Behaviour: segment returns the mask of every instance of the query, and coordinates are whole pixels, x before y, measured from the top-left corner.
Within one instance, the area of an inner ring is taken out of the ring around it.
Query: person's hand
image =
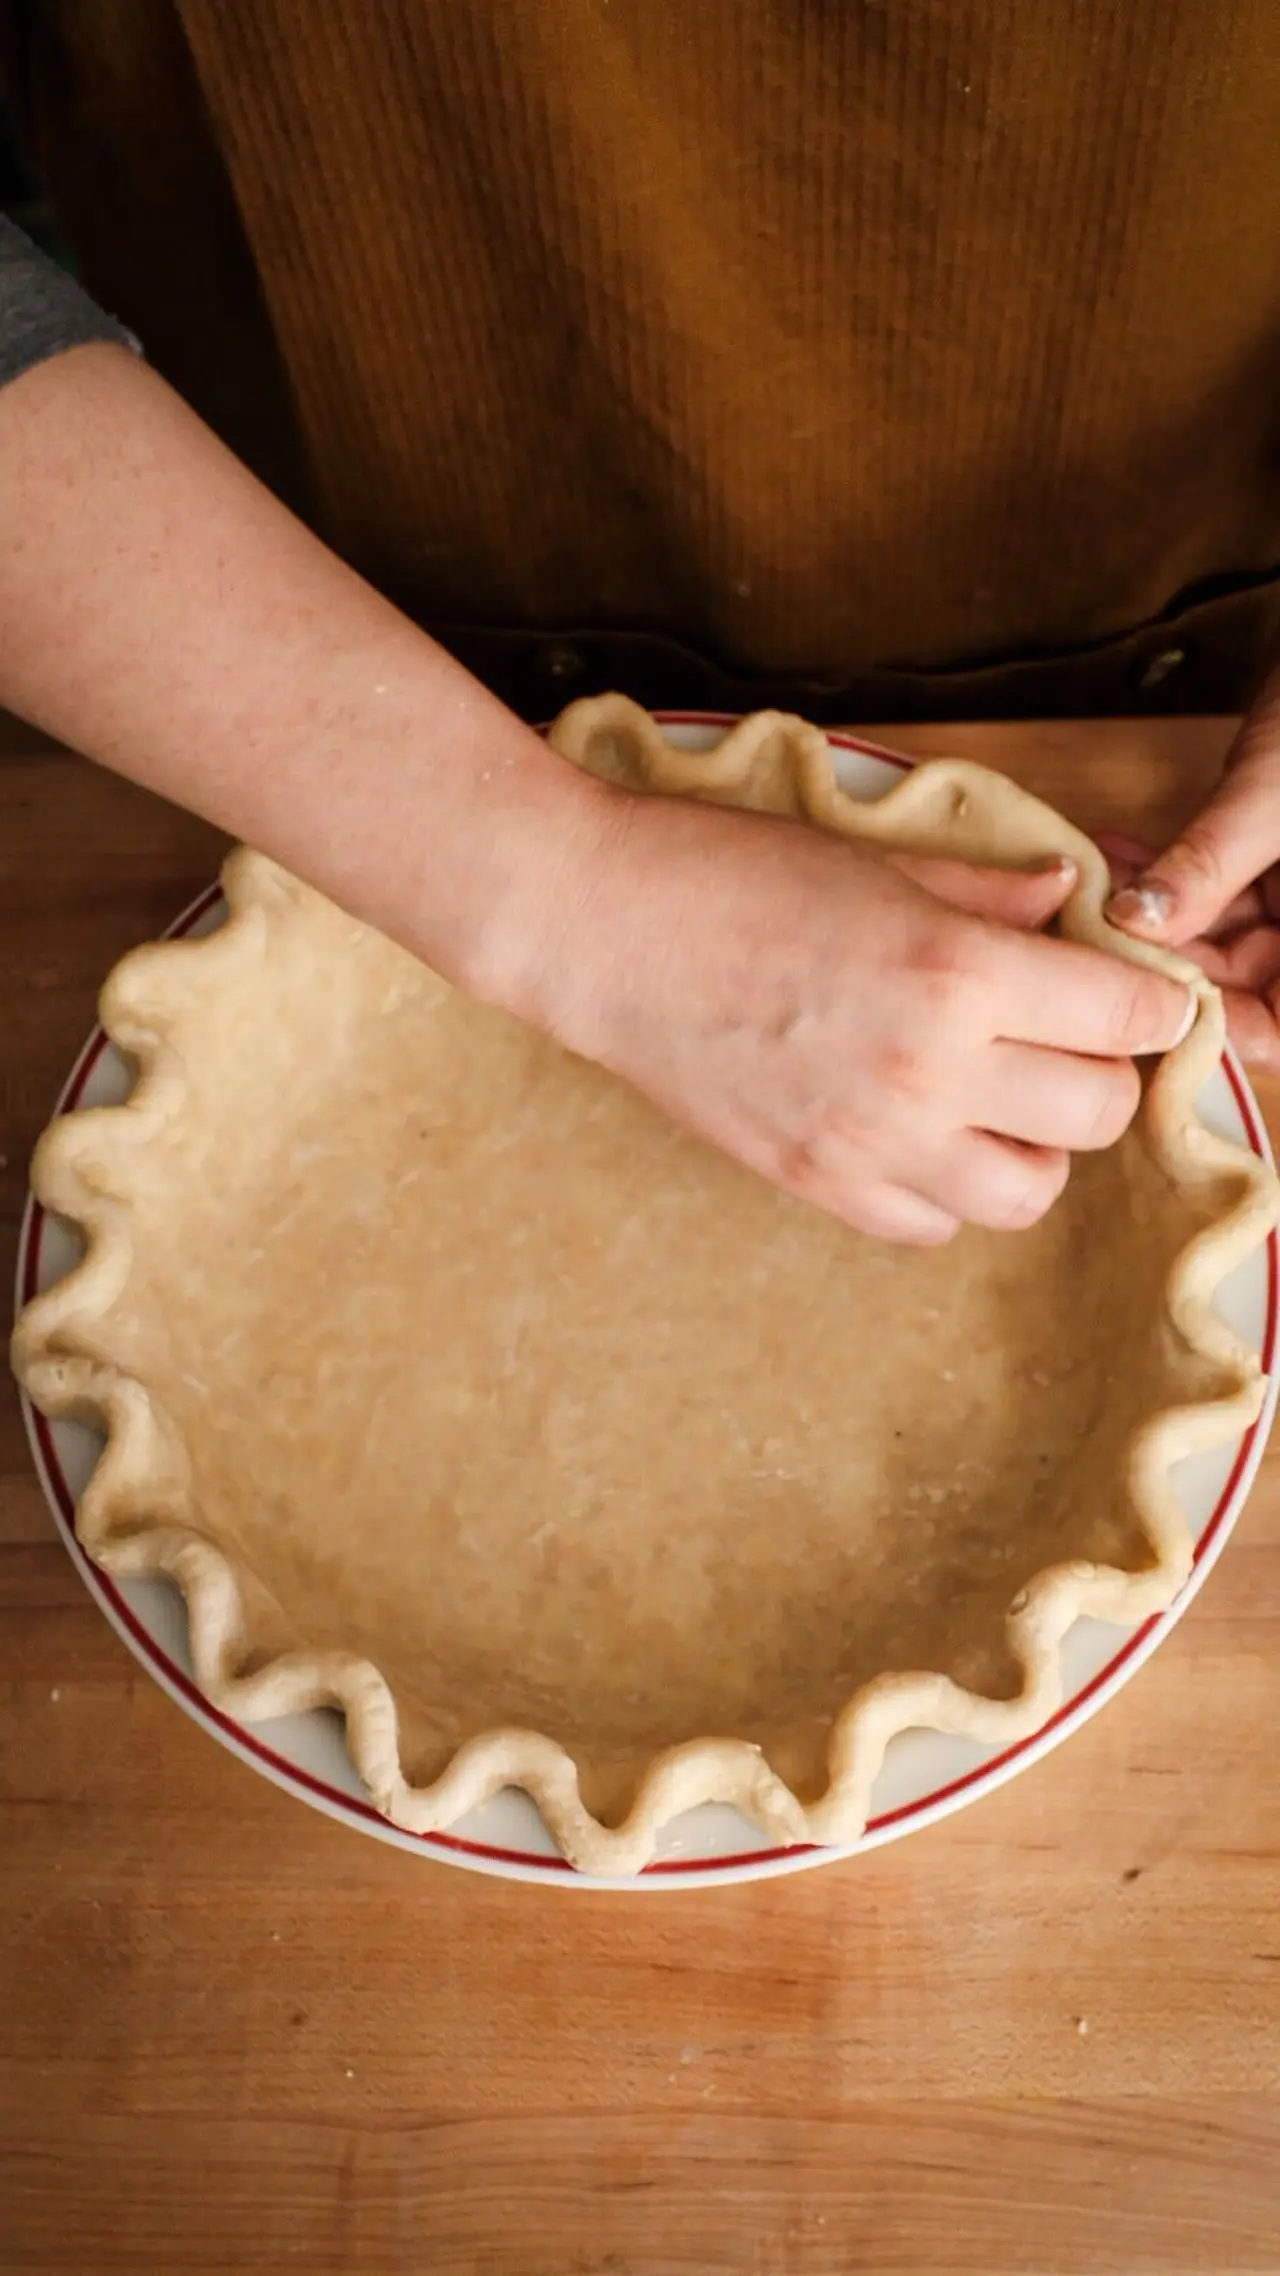
[[[1110,862],[1115,890],[1107,912],[1113,923],[1137,937],[1177,948],[1194,960],[1224,993],[1230,1038],[1247,1061],[1266,1071],[1280,1074],[1280,678],[1272,679],[1246,720],[1229,753],[1219,789],[1173,844],[1159,853],[1139,839],[1103,832],[1099,841]]]
[[[602,834],[559,916],[564,947],[542,963],[539,1002],[517,1006],[573,1049],[624,1076],[667,1112],[787,1191],[823,1206],[862,1231],[902,1242],[942,1243],[964,1222],[1025,1228],[1043,1216],[1063,1189],[1071,1151],[1109,1146],[1130,1122],[1140,1091],[1133,1056],[1169,1048],[1186,1025],[1188,991],[1159,973],[1038,933],[1070,890],[1070,864],[1024,875],[879,855],[782,820],[615,793]]]

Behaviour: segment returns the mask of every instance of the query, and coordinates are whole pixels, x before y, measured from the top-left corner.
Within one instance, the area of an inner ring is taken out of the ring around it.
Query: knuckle
[[[926,1007],[949,1012],[972,997],[981,986],[987,969],[981,926],[954,915],[948,920],[919,928],[907,945],[905,964]]]
[[[1117,967],[1105,1031],[1105,1040],[1114,1046],[1116,1055],[1128,1057],[1159,1032],[1163,1003],[1163,983],[1159,978],[1138,966],[1125,964]]]
[[[1224,874],[1221,852],[1216,835],[1208,828],[1192,823],[1179,841],[1178,864],[1186,880],[1212,890],[1220,889]]]
[[[884,1102],[911,1105],[921,1104],[936,1088],[936,1076],[929,1052],[919,1041],[888,1037],[881,1040],[872,1054],[870,1071],[874,1093]]]
[[[775,1152],[772,1168],[774,1182],[786,1191],[801,1199],[816,1199],[819,1189],[826,1182],[818,1145],[812,1137],[780,1142]]]
[[[849,1188],[870,1173],[877,1153],[883,1153],[883,1144],[877,1145],[874,1133],[864,1127],[846,1132],[841,1123],[826,1115],[798,1135],[777,1139],[765,1170],[771,1181],[788,1194],[842,1215],[847,1214],[845,1203]]]

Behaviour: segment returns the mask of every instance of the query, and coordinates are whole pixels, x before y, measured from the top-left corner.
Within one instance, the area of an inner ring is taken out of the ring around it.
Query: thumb
[[[1280,746],[1273,742],[1268,750],[1245,751],[1230,768],[1217,792],[1176,841],[1108,902],[1106,914],[1120,929],[1178,946],[1209,931],[1236,897],[1280,857]]]
[[[957,860],[911,855],[893,856],[895,865],[914,882],[955,909],[985,920],[1028,931],[1042,929],[1058,912],[1075,886],[1078,871],[1071,859],[1055,856],[1024,870],[980,866]]]

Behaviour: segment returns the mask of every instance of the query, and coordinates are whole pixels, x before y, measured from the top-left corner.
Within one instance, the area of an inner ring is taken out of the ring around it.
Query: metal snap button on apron
[[[1175,674],[1186,663],[1186,651],[1183,647],[1174,645],[1160,651],[1148,659],[1138,672],[1137,685],[1143,691],[1152,690],[1160,686]]]
[[[538,650],[535,659],[536,668],[541,675],[558,683],[582,677],[586,669],[586,660],[580,650],[569,645],[552,643]]]

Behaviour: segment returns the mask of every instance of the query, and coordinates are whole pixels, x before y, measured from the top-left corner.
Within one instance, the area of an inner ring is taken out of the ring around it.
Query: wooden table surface
[[[1229,1552],[1173,1638],[1115,1702],[1053,1758],[948,1823],[853,1862],[740,1889],[634,1897],[500,1884],[365,1840],[285,1796],[208,1740],[139,1669],[94,1606],[52,1533],[7,1386],[0,1408],[0,2258],[3,2274],[307,2276],[810,2276],[1248,2276],[1280,2268],[1280,1454],[1268,1460]],[[0,1266],[7,1286],[30,1147],[91,1018],[96,984],[119,951],[160,928],[211,875],[219,848],[210,830],[10,729],[0,739]],[[1017,773],[1089,826],[1107,816],[1167,829],[1216,770],[1224,722],[919,731],[899,738],[916,749],[965,749]]]

